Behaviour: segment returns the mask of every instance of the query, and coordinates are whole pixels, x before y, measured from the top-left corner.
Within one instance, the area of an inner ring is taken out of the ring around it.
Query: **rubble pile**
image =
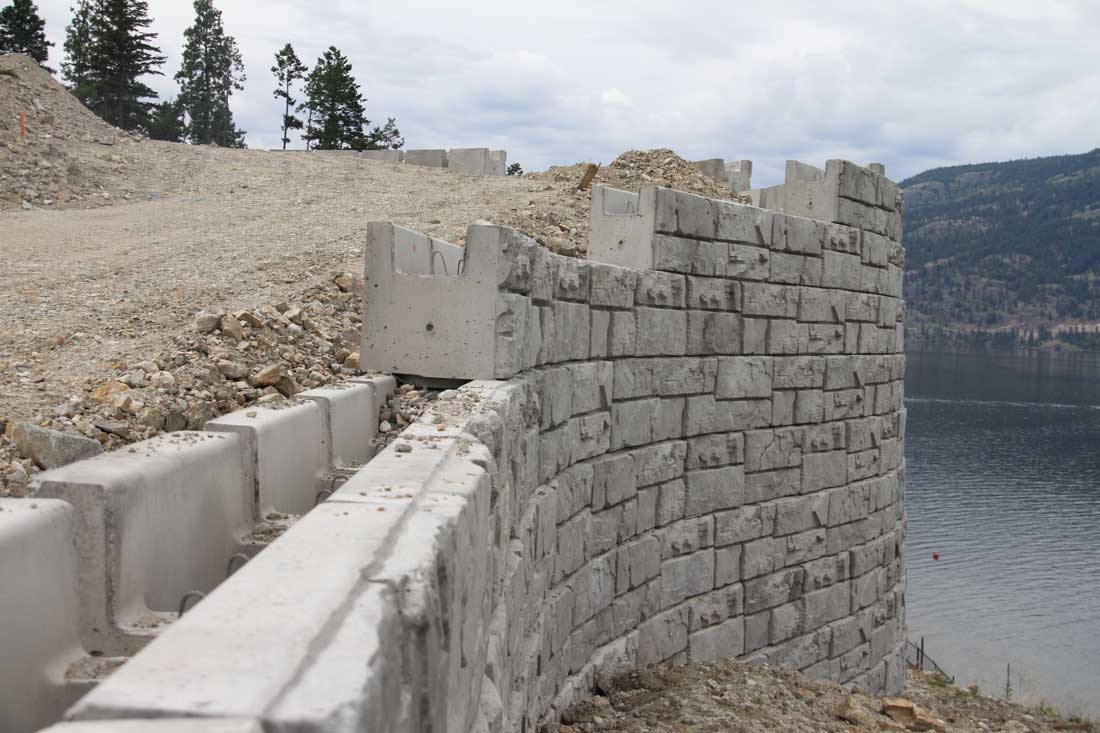
[[[133,151],[141,138],[109,125],[85,107],[46,71],[30,58],[21,54],[0,54],[0,209],[53,207],[88,208],[106,205],[119,198],[128,199],[131,193],[123,189],[123,182],[132,168],[143,164]]]
[[[579,700],[557,723],[546,726],[544,733],[679,733],[683,731],[737,731],[741,733],[763,733],[773,731],[798,731],[802,733],[853,733],[859,731],[936,731],[943,733],[1050,733],[1069,730],[1086,731],[1100,730],[1085,719],[1068,720],[1051,713],[1050,708],[1034,709],[981,696],[975,688],[964,690],[931,673],[909,670],[905,697],[873,697],[829,681],[811,679],[799,673],[772,666],[725,661],[676,666],[665,664],[598,678],[598,695]]]
[[[121,365],[107,378],[86,381],[81,392],[56,405],[51,413],[26,422],[0,422],[0,494],[21,495],[32,475],[39,470],[148,438],[161,432],[201,429],[208,420],[243,407],[284,399],[304,390],[335,383],[359,374],[362,277],[339,272],[330,280],[303,290],[293,300],[229,313],[199,311],[188,330],[174,337],[172,348],[148,359]],[[419,415],[416,404],[424,393],[405,389],[382,420],[401,428]]]
[[[508,209],[499,212],[493,223],[513,227],[535,238],[550,249],[564,255],[582,257],[586,254],[591,193],[590,189],[577,190],[589,164],[579,163],[574,165],[551,167],[548,171],[527,175],[523,178],[546,183],[544,190],[523,209]],[[747,202],[746,198],[737,194],[730,186],[706,175],[668,148],[645,151],[627,151],[598,171],[592,183],[635,192],[645,185],[657,185],[710,197]]]

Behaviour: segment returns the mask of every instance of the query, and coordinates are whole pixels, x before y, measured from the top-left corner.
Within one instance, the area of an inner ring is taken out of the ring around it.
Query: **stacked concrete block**
[[[885,177],[885,169],[880,163],[864,167],[842,160],[829,160],[824,170],[796,161],[787,161],[786,175],[784,184],[750,192],[754,204],[763,208],[801,217],[842,224],[883,236],[895,242],[901,240],[902,201],[900,191],[895,183]]]
[[[727,162],[720,158],[715,158],[693,162],[693,165],[706,175],[714,179],[728,184],[736,192],[749,192],[752,167],[752,160],[743,160]]]
[[[75,507],[75,540],[80,562],[79,583],[81,635],[87,648],[109,655],[127,655],[136,652],[174,618],[182,600],[191,591],[208,592],[225,578],[229,558],[242,551],[242,540],[252,527],[252,488],[240,441],[236,436],[194,432],[176,432],[40,474],[30,486],[33,497],[61,499]]]
[[[368,247],[363,352],[371,367],[434,378],[486,378],[442,395],[421,418],[334,494],[72,710],[75,719],[201,716],[261,721],[265,729],[506,731],[531,730],[592,688],[599,674],[638,664],[731,657],[779,664],[871,690],[897,692],[903,684],[905,480],[899,241],[882,232],[650,187],[634,199],[613,192],[600,204],[633,215],[614,263],[554,256],[517,232],[485,225],[470,228],[463,274],[400,273],[393,264],[396,227],[373,223]]]
[[[58,719],[62,711],[92,686],[96,669],[104,669],[114,660],[90,658],[82,646],[77,587],[78,563],[72,506],[60,501],[46,499],[28,500],[0,499],[0,577],[4,591],[0,593],[0,651],[0,729],[9,733],[30,733]]]
[[[492,401],[499,385],[472,385],[433,405],[446,424],[423,419],[313,511],[72,709],[68,717],[78,720],[193,717],[263,721],[265,728],[307,730],[470,730],[482,716],[492,598],[499,589],[492,584],[503,552],[491,538],[493,458],[469,431],[478,429],[467,405]]]
[[[405,158],[405,150],[381,149],[383,150],[366,150],[360,151],[359,156],[364,159],[377,161],[399,163],[404,162]]]
[[[374,455],[376,447],[374,441],[377,434],[378,414],[388,398],[397,388],[393,376],[381,375],[374,377],[364,377],[341,384],[305,391],[296,396],[297,400],[314,402],[320,405],[324,427],[324,442],[327,448],[327,463],[330,468],[337,471],[355,469],[369,461]]]
[[[501,150],[491,150],[487,148],[466,148],[447,150],[446,167],[459,173],[470,176],[505,175],[507,154]]]
[[[204,429],[209,432],[234,434],[244,448],[243,460],[255,503],[256,518],[262,518],[270,513],[305,514],[317,503],[318,494],[327,488],[323,477],[329,466],[330,447],[326,424],[325,402],[307,400],[268,407],[259,406],[233,412],[206,423]]]
[[[426,167],[447,168],[447,151],[443,149],[416,149],[404,151],[404,162],[409,165],[413,165]]]

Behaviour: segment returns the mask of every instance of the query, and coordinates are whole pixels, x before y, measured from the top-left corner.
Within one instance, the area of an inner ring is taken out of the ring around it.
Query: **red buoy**
[[[934,552],[932,555],[933,559],[935,560],[939,560],[939,554],[938,552]]]

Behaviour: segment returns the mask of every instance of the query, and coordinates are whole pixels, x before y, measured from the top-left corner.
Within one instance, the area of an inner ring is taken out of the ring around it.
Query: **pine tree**
[[[151,24],[146,0],[97,0],[91,19],[91,39],[89,61],[93,83],[96,87],[92,109],[110,123],[127,130],[147,130],[154,105],[150,100],[158,98],[156,93],[139,79],[148,74],[161,75],[159,69],[166,59],[151,42],[157,35],[146,30]]]
[[[397,149],[402,148],[405,142],[396,125],[395,118],[388,118],[386,124],[381,127],[374,127],[366,137],[366,143],[363,149],[369,149],[373,150],[382,149]]]
[[[89,63],[89,56],[91,44],[91,26],[92,0],[81,0],[75,8],[71,8],[73,19],[66,28],[66,39],[64,43],[65,58],[62,64],[62,74],[69,83],[70,90],[85,104],[90,100],[94,89],[91,83],[91,75]]]
[[[11,5],[0,10],[0,53],[22,53],[28,55],[48,70],[53,71],[44,65],[48,57],[49,47],[55,44],[47,41],[44,32],[45,22],[38,14],[37,6],[30,0],[14,0]]]
[[[352,75],[352,66],[346,57],[334,46],[330,46],[307,77],[305,89],[307,98],[298,110],[309,109],[309,118],[303,138],[307,141],[307,149],[363,149],[400,148],[404,144],[394,118],[389,118],[384,126],[366,130],[370,123],[365,115],[360,87]]]
[[[297,105],[297,101],[290,95],[292,83],[305,78],[308,67],[304,65],[296,54],[291,44],[287,43],[275,56],[276,63],[271,69],[277,80],[279,85],[274,91],[275,98],[281,98],[285,100],[282,129],[283,133],[282,140],[284,151],[289,142],[288,131],[292,129],[302,129],[303,123],[301,119],[291,114],[291,110]]]
[[[151,23],[146,0],[82,0],[74,12],[73,22],[67,27],[66,54],[63,71],[77,97],[106,121],[126,130],[148,130],[157,93],[139,79],[146,75],[160,75],[159,67],[163,65],[165,58],[153,43],[157,35],[147,30]]]
[[[369,123],[364,114],[363,99],[359,87],[351,73],[351,64],[337,48],[330,46],[318,60],[316,65],[307,78],[306,88],[307,100],[305,104],[312,113],[306,139],[315,141],[315,148],[324,150],[343,149],[361,149],[365,146],[364,127]]]
[[[182,142],[184,138],[184,114],[182,106],[178,99],[163,101],[155,106],[148,131],[151,139],[172,142]]]
[[[242,58],[234,38],[225,34],[220,11],[213,7],[212,0],[194,0],[195,22],[185,33],[185,44],[181,69],[175,76],[180,85],[179,99],[187,115],[186,136],[194,144],[215,144],[225,147],[244,147],[244,131],[235,127],[229,101],[233,91],[242,89],[245,78]]]

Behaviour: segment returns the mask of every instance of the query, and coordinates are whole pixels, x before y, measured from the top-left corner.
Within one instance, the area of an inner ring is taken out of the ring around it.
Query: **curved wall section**
[[[402,236],[396,227],[373,225],[368,250],[364,354],[371,359],[372,329],[403,329],[406,341],[376,339],[390,368],[431,376],[461,344],[478,344],[476,381],[443,395],[422,418],[348,482],[69,712],[71,719],[205,717],[261,721],[266,731],[529,731],[591,689],[597,674],[640,664],[732,657],[780,664],[875,691],[899,691],[904,683],[904,430],[900,244],[868,230],[651,188],[614,249],[645,247],[646,270],[558,257],[510,229],[471,227],[463,275],[450,278],[385,271]],[[441,298],[426,324],[411,300]],[[872,184],[866,206],[895,215]]]

